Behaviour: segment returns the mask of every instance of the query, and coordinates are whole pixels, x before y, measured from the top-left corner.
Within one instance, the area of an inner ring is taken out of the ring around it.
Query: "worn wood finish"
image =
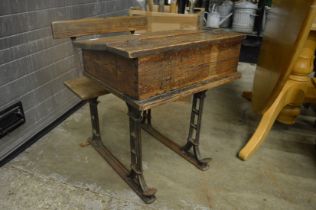
[[[171,17],[185,17],[183,18],[190,17],[195,17],[203,15],[203,14],[205,10],[204,8],[194,8],[194,13],[189,13],[185,14],[175,13],[171,12],[171,8],[170,5],[165,5],[164,8],[164,12],[158,12],[159,5],[153,5],[153,10],[151,11],[145,11],[138,7],[131,7],[129,10],[129,15],[135,16],[133,15],[138,15],[145,16],[143,15],[150,16],[155,16],[162,17],[160,16]],[[185,9],[188,11],[189,10],[189,6]]]
[[[88,50],[109,51],[116,53],[120,53],[120,50],[116,49],[115,48],[110,46],[116,43],[125,43],[123,42],[130,43],[136,43],[141,41],[144,39],[155,39],[168,38],[174,36],[183,35],[187,35],[198,32],[196,31],[189,31],[175,30],[173,31],[169,31],[153,32],[137,33],[117,36],[117,35],[100,38],[86,39],[74,41],[74,46],[77,47]],[[128,54],[124,53],[121,55],[129,57]]]
[[[97,40],[90,40],[88,44],[83,45],[83,53],[85,74],[98,79],[104,84],[128,96],[138,100],[142,100],[174,90],[183,88],[200,81],[210,80],[213,76],[236,72],[237,67],[242,36],[238,34],[222,32],[220,33],[206,32],[182,33],[171,36],[168,32],[168,38],[162,38],[161,32],[156,35],[122,36],[122,40],[108,38]],[[108,49],[104,51],[98,49]],[[134,38],[129,40],[128,37]],[[88,41],[80,41],[83,43]]]
[[[84,76],[82,76],[72,80],[68,80],[64,82],[65,86],[75,94],[82,100],[87,100],[91,99],[96,98],[102,95],[108,94],[109,92],[105,90],[105,88],[100,84]]]
[[[128,58],[133,58],[155,54],[173,50],[177,51],[194,47],[202,47],[211,44],[222,44],[228,41],[229,42],[234,41],[239,42],[246,37],[245,36],[234,32],[227,32],[223,30],[203,30],[199,31],[167,31],[133,35],[127,35],[112,37],[107,37],[96,39],[81,40],[74,43],[76,46],[86,50],[92,50],[101,51],[106,50]]]
[[[138,91],[139,99],[144,99],[167,92],[171,90],[185,87],[199,81],[207,80],[215,75],[218,75],[235,72],[237,68],[239,58],[240,46],[240,42],[228,42],[227,43],[217,44],[210,44],[197,48],[192,48],[175,51],[169,51],[156,55],[151,55],[139,58],[138,61]]]
[[[190,132],[186,146],[178,148],[177,152],[202,170],[206,169],[208,159],[200,159],[199,140],[205,90],[225,84],[239,78],[240,74],[236,72],[241,40],[244,36],[233,33],[221,32],[183,32],[150,33],[145,35],[122,36],[78,42],[75,44],[83,48],[84,73],[96,82],[100,82],[106,90],[118,96],[127,103],[129,112],[131,157],[131,168],[129,172],[103,144],[100,135],[97,105],[97,98],[89,99],[92,126],[93,130],[91,142],[95,148],[121,177],[147,204],[155,200],[155,189],[147,187],[143,174],[142,161],[141,132],[141,124],[151,125],[150,111],[144,112],[145,110],[195,94],[192,109],[192,114],[190,122]],[[164,144],[171,148],[175,146],[168,139]],[[193,147],[193,155],[189,150]],[[82,97],[82,93],[76,93]],[[193,116],[197,116],[197,120]]]
[[[84,62],[84,74],[90,77],[93,76],[93,78],[99,78],[102,83],[106,84],[116,90],[121,92],[134,98],[138,98],[138,92],[137,63],[138,63],[137,59],[130,59],[105,51],[101,51],[83,50],[82,54]]]
[[[269,15],[269,21],[265,30],[257,68],[254,81],[252,102],[254,111],[259,112],[264,112],[264,110],[268,109],[278,96],[287,79],[290,74],[300,49],[301,49],[308,35],[306,32],[306,26],[309,25],[308,31],[310,30],[313,19],[309,18],[311,6],[315,4],[315,0],[304,0],[304,4],[301,0],[275,0]]]
[[[192,95],[196,93],[214,88],[218,87],[236,80],[240,78],[241,76],[239,72],[234,72],[232,73],[228,73],[220,75],[216,75],[207,80],[203,81],[197,82],[196,83],[183,88],[172,90],[166,93],[144,100],[137,100],[124,94],[108,85],[100,80],[100,78],[95,77],[86,73],[87,76],[103,85],[103,87],[109,91],[125,101],[132,106],[140,110],[148,110],[161,105],[179,100]]]
[[[146,10],[149,11],[153,11],[153,8],[154,4],[153,0],[146,0]]]
[[[147,11],[141,10],[137,8],[132,8],[128,11],[130,16],[146,16],[148,21],[147,27],[147,31],[153,32],[157,31],[176,30],[199,30],[202,26],[202,20],[204,13],[204,8],[195,8],[195,14],[180,14],[171,12],[170,6],[165,4],[164,12],[158,12],[158,5],[154,5],[152,11]]]
[[[147,27],[147,18],[140,16],[124,16],[120,17],[116,17],[96,18],[89,18],[74,20],[56,21],[52,23],[52,30],[54,39],[63,38],[76,37],[90,35],[100,34],[104,34],[116,32],[125,32],[139,30],[145,30]]]

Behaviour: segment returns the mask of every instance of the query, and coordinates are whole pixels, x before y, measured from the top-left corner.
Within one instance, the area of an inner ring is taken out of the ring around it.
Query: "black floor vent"
[[[24,123],[25,123],[25,118],[23,110],[22,103],[20,102],[17,103],[9,107],[4,110],[0,111],[0,139]]]

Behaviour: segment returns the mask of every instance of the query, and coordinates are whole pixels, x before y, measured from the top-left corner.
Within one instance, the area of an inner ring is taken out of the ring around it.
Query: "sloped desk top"
[[[221,30],[182,31],[177,31],[152,32],[141,34],[135,34],[116,36],[76,41],[74,42],[75,46],[87,50],[97,50],[101,51],[106,50],[128,58],[134,58],[158,53],[171,50],[178,50],[187,48],[193,45],[204,45],[210,43],[217,43],[226,40],[234,40],[239,41],[245,38],[245,36],[238,33]]]
[[[234,80],[238,79],[240,75],[237,70],[241,41],[246,37],[238,33],[221,30],[202,30],[200,31],[175,31],[153,32],[142,34],[119,35],[93,39],[79,40],[74,42],[76,47],[82,48],[83,52],[84,74],[94,80],[102,84],[106,89],[139,109],[147,109],[165,103],[170,102],[189,95],[225,84]]]

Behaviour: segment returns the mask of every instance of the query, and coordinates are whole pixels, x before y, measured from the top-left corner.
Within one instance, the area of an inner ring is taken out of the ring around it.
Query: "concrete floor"
[[[298,125],[290,128],[276,124],[266,142],[253,158],[245,162],[239,160],[236,155],[254,130],[259,118],[251,112],[250,104],[240,96],[243,90],[250,90],[255,66],[241,63],[238,70],[244,75],[242,79],[231,84],[208,91],[201,135],[201,148],[202,154],[213,158],[208,171],[204,172],[200,171],[145,133],[143,133],[143,156],[145,175],[148,185],[158,188],[156,203],[145,205],[97,153],[91,146],[83,147],[78,146],[90,135],[90,123],[88,106],[86,105],[31,147],[0,169],[0,209],[155,209],[159,210],[174,209],[192,209],[196,210],[217,209],[316,209],[316,157],[314,148],[316,133],[310,129],[313,118],[303,117]],[[100,112],[103,140],[120,159],[124,164],[129,165],[129,149],[127,109],[124,102],[111,95],[100,98]],[[182,144],[186,141],[191,103],[180,101],[153,109],[153,124],[176,142]]]

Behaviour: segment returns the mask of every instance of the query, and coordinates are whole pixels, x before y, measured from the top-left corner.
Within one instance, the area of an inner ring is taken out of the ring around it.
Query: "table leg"
[[[95,143],[102,143],[101,137],[100,134],[99,120],[98,113],[97,105],[98,103],[97,98],[93,98],[88,101],[89,103],[90,113],[92,128],[92,135],[91,139],[88,140]]]
[[[146,110],[143,114],[142,128],[154,137],[163,144],[194,165],[201,170],[207,170],[209,166],[208,167],[208,163],[211,159],[209,158],[201,159],[199,148],[199,140],[201,123],[202,117],[203,105],[206,91],[194,94],[193,101],[191,116],[190,127],[189,135],[187,144],[183,147],[177,144],[162,134],[152,126],[151,121],[151,110]],[[193,147],[193,154],[188,151]]]
[[[201,156],[199,148],[200,131],[201,127],[202,117],[203,112],[204,100],[206,95],[206,91],[205,91],[194,94],[193,99],[191,114],[190,125],[189,132],[186,145],[182,148],[185,153],[193,155],[197,162],[200,167],[204,170],[205,170],[209,167],[208,162],[212,159],[208,158],[202,159]],[[193,149],[193,154],[189,153],[191,148]]]
[[[140,126],[138,114],[134,115],[135,111],[133,110],[130,111],[130,123],[131,137],[132,169],[128,170],[111,152],[103,143],[100,134],[99,122],[97,106],[97,98],[89,100],[91,120],[92,124],[92,136],[89,140],[90,143],[94,148],[107,162],[120,177],[127,183],[142,200],[146,203],[150,203],[154,202],[156,198],[154,194],[157,190],[147,187],[142,173],[141,151]]]
[[[141,134],[141,127],[142,115],[142,111],[139,110],[127,104],[128,108],[129,121],[130,129],[130,135],[131,157],[131,171],[129,175],[130,178],[137,184],[139,189],[143,196],[154,199],[154,194],[155,194],[157,190],[156,189],[147,187],[143,174],[142,159],[142,155]]]
[[[263,115],[257,128],[255,132],[247,143],[240,151],[238,155],[240,159],[245,160],[247,160],[260,146],[263,143],[271,129],[277,117],[281,111],[285,106],[288,103],[284,100],[286,100],[288,91],[288,88],[284,88],[284,89],[277,98],[273,104]]]
[[[312,79],[308,76],[312,71],[313,67],[314,55],[316,47],[316,33],[312,32],[308,38],[304,46],[294,64],[291,74],[277,97],[271,106],[266,110],[265,110],[258,126],[255,132],[247,143],[240,151],[238,155],[240,159],[245,160],[249,159],[262,144],[265,140],[273,125],[276,119],[284,124],[294,124],[295,121],[300,112],[300,108],[304,101],[313,102],[316,96],[315,85]]]

